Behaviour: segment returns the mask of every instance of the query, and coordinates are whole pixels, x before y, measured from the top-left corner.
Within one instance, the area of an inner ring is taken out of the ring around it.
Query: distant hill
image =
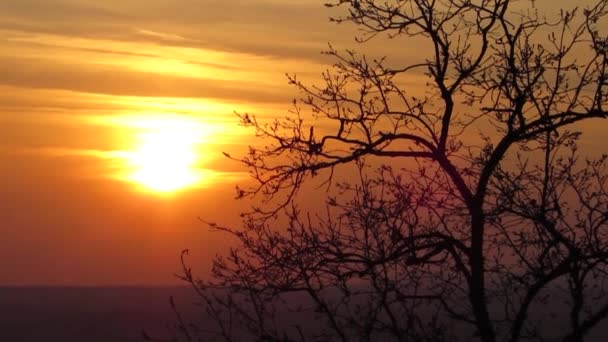
[[[173,296],[186,322],[195,322],[205,328],[210,328],[210,322],[204,322],[203,311],[193,303],[198,302],[194,291],[189,287],[177,287],[0,287],[0,341],[23,342],[57,341],[64,342],[122,342],[143,341],[141,331],[157,338],[168,338],[170,334],[170,326],[174,324],[175,318],[169,303],[169,297]],[[601,324],[588,335],[587,342],[601,342],[608,341],[608,321]],[[313,326],[317,323],[309,322],[308,328]]]
[[[192,304],[195,299],[192,289],[187,287],[16,287],[0,287],[0,341],[28,342],[32,341],[91,342],[123,342],[141,341],[141,331],[144,330],[153,336],[164,337],[169,336],[167,325],[175,321],[169,303],[169,297],[174,295],[177,306],[183,307],[183,311],[190,319],[197,308]]]

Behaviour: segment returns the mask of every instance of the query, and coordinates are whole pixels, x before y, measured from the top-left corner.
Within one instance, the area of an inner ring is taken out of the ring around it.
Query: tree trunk
[[[484,342],[495,342],[496,339],[494,330],[490,320],[485,293],[485,276],[483,250],[484,236],[484,221],[483,212],[479,204],[472,214],[471,254],[470,259],[471,277],[469,289],[469,296],[475,317],[480,338]]]

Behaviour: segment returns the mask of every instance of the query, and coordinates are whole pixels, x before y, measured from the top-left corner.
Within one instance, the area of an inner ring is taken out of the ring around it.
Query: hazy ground
[[[131,288],[127,287],[103,288],[83,288],[31,287],[29,288],[0,288],[0,341],[12,341],[19,342],[42,341],[81,342],[142,341],[140,331],[144,330],[155,336],[167,336],[167,325],[174,321],[168,298],[174,296],[177,304],[181,306],[188,316],[192,315],[194,309],[192,303],[194,299],[191,289],[186,287]]]
[[[169,297],[174,296],[177,305],[187,321],[200,322],[200,309],[192,304],[197,300],[190,287],[110,287],[90,288],[68,287],[28,287],[24,288],[0,287],[0,341],[21,342],[47,341],[76,342],[105,342],[142,341],[141,332],[146,331],[149,335],[165,338],[169,336],[169,328],[175,321],[169,302]],[[601,342],[608,341],[608,322],[604,322],[588,336],[588,342]]]

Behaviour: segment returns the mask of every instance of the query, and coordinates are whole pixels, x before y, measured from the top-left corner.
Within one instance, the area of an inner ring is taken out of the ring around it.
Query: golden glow
[[[161,192],[171,192],[193,186],[202,181],[202,174],[198,168],[201,160],[199,149],[204,133],[203,125],[193,120],[181,117],[177,118],[168,116],[164,117],[142,119],[132,122],[136,129],[136,145],[134,150],[126,153],[129,171],[126,178],[150,190]]]

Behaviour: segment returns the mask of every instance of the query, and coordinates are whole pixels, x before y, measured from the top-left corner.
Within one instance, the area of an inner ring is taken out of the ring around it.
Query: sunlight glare
[[[200,159],[197,149],[201,142],[203,131],[201,125],[195,121],[182,118],[155,118],[146,120],[136,121],[134,126],[138,129],[136,148],[127,155],[131,170],[127,178],[136,183],[150,190],[161,192],[172,192],[195,185],[201,181],[201,176],[197,169],[197,165]]]

